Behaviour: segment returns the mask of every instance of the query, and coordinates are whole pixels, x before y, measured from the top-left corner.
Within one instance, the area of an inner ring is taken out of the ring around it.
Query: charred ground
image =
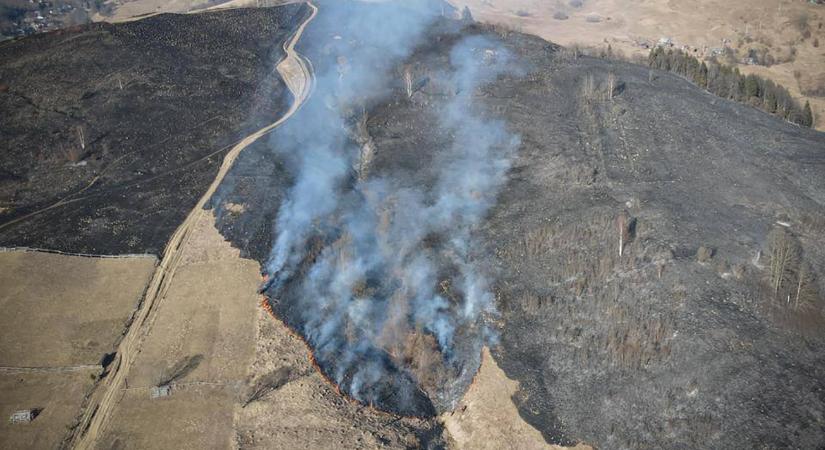
[[[522,384],[515,400],[523,417],[554,443],[586,442],[601,448],[707,448],[816,446],[825,436],[822,419],[825,413],[822,276],[812,277],[810,301],[802,310],[777,300],[766,286],[770,263],[770,233],[775,229],[799,244],[802,259],[818,274],[824,274],[825,249],[820,241],[825,213],[825,135],[789,124],[752,108],[719,99],[676,76],[625,63],[582,57],[541,40],[502,29],[441,23],[405,65],[414,71],[417,91],[408,99],[401,85],[366,113],[366,136],[352,138],[360,143],[370,139],[376,149],[367,172],[414,185],[430,184],[436,153],[453,138],[433,130],[438,110],[455,90],[437,77],[448,64],[450,44],[462,36],[477,34],[500,37],[528,69],[501,77],[476,93],[477,105],[488,115],[505,119],[509,128],[523,140],[508,182],[487,222],[476,233],[496,284],[501,344],[493,351],[503,370]],[[271,224],[285,181],[268,169],[281,166],[260,154],[268,151],[263,143],[245,154],[236,171],[246,187],[224,197],[245,204],[243,214],[224,215],[223,234],[262,263],[271,245]],[[288,298],[275,299],[273,308],[289,320]],[[246,195],[260,184],[271,194]],[[352,119],[354,131],[364,116]]]
[[[298,4],[280,7],[187,15],[163,15],[116,25],[102,23],[1,43],[0,57],[0,134],[4,143],[0,174],[0,246],[25,246],[86,253],[158,253],[214,177],[225,152],[237,138],[278,118],[288,107],[292,98],[273,68],[283,56],[283,45],[309,9]],[[59,206],[27,218],[23,217],[60,202]]]
[[[624,63],[581,57],[541,40],[513,32],[443,21],[405,64],[413,69],[415,92],[407,97],[401,81],[376,104],[352,115],[352,146],[371,140],[376,150],[366,169],[367,176],[386,176],[414,186],[431,184],[436,153],[454,138],[433,126],[438,110],[456,89],[439,79],[452,43],[462,36],[481,34],[501,39],[525,66],[523,72],[502,76],[476,93],[477,106],[486,116],[502,118],[523,142],[494,210],[475,234],[490,277],[495,280],[500,344],[492,352],[501,367],[522,385],[514,399],[523,417],[554,443],[586,442],[601,448],[690,448],[815,447],[823,441],[825,409],[822,296],[825,291],[825,135],[789,124],[754,109],[717,98],[674,75]],[[0,244],[96,252],[157,251],[212,178],[221,155],[199,159],[219,150],[245,128],[255,88],[272,69],[282,38],[303,11],[291,5],[288,9],[225,12],[191,17],[162,16],[119,26],[102,25],[0,44],[3,112],[2,133],[8,144],[2,162],[3,224],[67,196],[78,200],[0,230]],[[223,235],[248,256],[264,263],[272,246],[272,222],[292,177],[263,140],[243,152],[213,201]],[[769,286],[771,236],[784,236],[800,248],[799,258],[812,267],[811,295],[802,308],[778,299]],[[139,38],[144,32],[156,37],[165,25],[186,36],[184,48],[151,45]],[[333,64],[337,55],[313,44],[312,30],[299,47],[316,65]],[[272,294],[273,309],[298,331],[301,325],[285,298]],[[85,126],[86,150],[78,156],[58,145],[77,141],[77,126]],[[439,427],[430,421],[421,428],[422,441],[440,445]],[[261,105],[263,118],[278,114],[282,102]],[[421,414],[433,414],[432,401],[422,397],[416,407]],[[274,11],[291,11],[294,19],[282,21]],[[284,88],[277,79],[271,83],[274,96]],[[311,245],[328,246],[332,241],[316,238]],[[387,383],[418,382],[406,376]],[[100,173],[100,181],[78,194]],[[189,64],[172,64],[185,55]]]

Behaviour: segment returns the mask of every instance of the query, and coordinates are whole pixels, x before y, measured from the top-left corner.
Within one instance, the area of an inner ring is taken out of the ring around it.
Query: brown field
[[[129,317],[139,302],[156,263],[154,257],[118,258],[92,258],[33,252],[0,252],[0,307],[4,312],[0,317],[0,366],[27,367],[48,367],[98,364],[104,354],[113,351],[116,340],[123,330]]]
[[[0,447],[6,449],[55,449],[68,433],[69,427],[73,425],[78,415],[83,398],[94,382],[93,378],[100,370],[83,370],[71,372],[13,372],[0,370]],[[10,424],[8,418],[16,410],[42,408],[42,412],[29,424]]]
[[[257,5],[256,0],[173,0],[169,1],[163,0],[116,0],[111,2],[112,14],[105,16],[97,13],[92,19],[95,21],[118,22],[133,20],[152,15],[164,13],[185,13],[207,9],[214,9],[248,7]]]
[[[579,444],[574,447],[562,447],[548,444],[539,431],[532,427],[521,418],[512,398],[518,390],[518,382],[510,379],[498,366],[486,346],[483,351],[482,364],[470,388],[454,412],[442,414],[442,419],[447,433],[452,440],[452,447],[458,449],[468,449],[491,450],[505,448],[515,448],[527,450],[561,450],[567,448],[575,450],[593,450],[590,446]]]
[[[202,214],[185,247],[167,294],[159,305],[140,347],[140,353],[127,374],[125,386],[102,437],[98,442],[99,448],[228,448],[233,438],[232,411],[255,349],[255,317],[258,299],[255,290],[260,280],[257,262],[241,259],[238,251],[225,242],[215,228],[212,214]],[[171,397],[150,400],[151,388],[175,376]],[[195,362],[190,371],[181,373],[177,369],[193,358]]]
[[[128,320],[141,298],[157,261],[150,257],[118,258],[93,258],[21,251],[0,253],[0,331],[0,434],[3,448],[55,448],[63,439],[79,414],[83,398],[93,385],[95,377],[101,372],[100,362],[103,355],[114,350]],[[7,419],[14,411],[23,409],[42,409],[41,414],[30,424],[11,425]]]
[[[825,82],[825,7],[810,4],[804,0],[754,0],[733,2],[722,0],[649,0],[638,2],[623,0],[559,0],[552,2],[541,0],[450,0],[454,5],[461,8],[468,6],[476,20],[507,25],[565,46],[577,45],[603,48],[608,45],[629,57],[648,55],[642,43],[654,44],[662,37],[672,38],[675,48],[687,47],[698,56],[726,45],[737,51],[739,63],[746,56],[750,48],[759,49],[766,48],[778,59],[789,58],[791,50],[797,54],[792,60],[767,67],[738,64],[744,73],[756,72],[781,84],[803,102],[810,99],[818,129],[825,130],[825,97],[803,96],[801,91]],[[799,29],[802,21],[807,22],[808,37]],[[799,80],[793,75],[799,73]]]

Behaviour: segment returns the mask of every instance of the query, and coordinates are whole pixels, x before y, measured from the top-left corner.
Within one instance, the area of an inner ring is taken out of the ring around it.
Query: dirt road
[[[128,372],[154,319],[154,313],[166,294],[179,262],[182,251],[187,245],[193,227],[205,212],[204,206],[214,193],[241,152],[253,142],[271,132],[297,112],[311,93],[314,81],[308,61],[295,52],[295,47],[306,27],[316,17],[317,9],[312,3],[308,2],[312,12],[284,47],[287,56],[276,68],[284,79],[294,98],[294,102],[286,114],[277,121],[248,136],[236,144],[225,157],[215,179],[185,220],[174,233],[166,247],[165,253],[150,283],[144,300],[132,325],[126,333],[118,347],[118,358],[112,365],[112,372],[102,380],[89,400],[71,443],[71,448],[92,449],[108,423]]]

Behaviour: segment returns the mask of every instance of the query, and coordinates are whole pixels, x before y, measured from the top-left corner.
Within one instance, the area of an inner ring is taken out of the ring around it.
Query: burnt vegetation
[[[123,24],[98,23],[0,43],[0,137],[3,147],[0,175],[0,245],[43,248],[82,253],[158,253],[214,176],[227,150],[241,135],[276,120],[292,101],[282,81],[271,73],[283,54],[282,45],[308,10],[299,4],[275,8],[237,10],[218,14],[162,15]]]
[[[798,321],[793,290],[802,278],[787,272],[776,296],[770,288],[769,238],[774,222],[785,215],[812,271],[821,274],[825,251],[815,237],[825,230],[823,205],[813,200],[825,187],[816,169],[825,162],[823,135],[722,97],[711,96],[681,75],[605,58],[588,57],[578,48],[562,48],[506,27],[466,23],[459,33],[449,26],[435,27],[424,44],[394,69],[395,90],[354,116],[352,123],[357,148],[369,143],[369,167],[355,166],[351,178],[385,176],[411,186],[432,184],[438,154],[454,137],[438,132],[437,113],[454,91],[444,78],[448,50],[459,35],[488,34],[505,40],[505,46],[530,70],[503,74],[472,94],[480,114],[505,120],[508,128],[522,140],[494,209],[477,231],[485,250],[479,253],[494,281],[500,344],[492,350],[499,365],[521,386],[514,399],[524,419],[541,431],[549,442],[567,444],[581,441],[603,448],[726,448],[820,442],[822,434],[806,411],[823,409],[823,402],[809,393],[822,388],[822,328]],[[262,146],[243,154],[234,172],[249,181],[226,189],[227,202],[252,199],[244,214],[222,220],[221,231],[236,245],[263,262],[271,245],[270,220],[260,219],[278,206],[284,192],[283,175],[273,176]],[[449,379],[431,335],[414,330],[385,353],[428,397],[441,380]],[[297,327],[301,323],[281,295],[272,295],[273,310]],[[809,318],[822,318],[822,300],[806,302],[801,289],[799,308]],[[462,296],[446,272],[435,288],[447,298]],[[370,296],[381,288],[380,277],[355,284],[356,295]],[[334,245],[336,237],[308,242],[307,259]],[[447,236],[433,236],[420,251],[429,252]],[[822,286],[822,277],[805,277],[802,286]],[[308,50],[314,63],[323,64],[324,56]]]
[[[825,406],[825,365],[823,316],[825,196],[825,134],[787,123],[808,120],[783,88],[681,54],[656,52],[650,67],[583,55],[578,48],[565,49],[506,27],[474,24],[468,12],[460,23],[439,19],[413,53],[389,72],[398,83],[353,110],[344,124],[351,130],[339,144],[360,157],[346,175],[343,191],[362,180],[383,177],[404,186],[431,190],[442,162],[438,156],[458,137],[439,128],[440,112],[458,90],[448,77],[452,44],[469,35],[500,38],[524,69],[503,73],[471,92],[474,106],[481,117],[499,119],[521,140],[491,211],[469,231],[481,244],[471,255],[492,281],[497,313],[485,317],[497,330],[496,362],[521,387],[513,398],[522,416],[554,444],[585,442],[600,448],[814,448],[824,440],[821,419]],[[22,115],[7,115],[2,130],[14,147],[1,169],[6,214],[19,215],[58,196],[43,179],[72,193],[86,185],[93,173],[75,179],[68,169],[96,168],[106,186],[128,171],[133,182],[90,191],[103,202],[77,203],[84,214],[56,210],[68,225],[50,229],[54,214],[25,227],[0,229],[4,244],[45,246],[81,234],[64,246],[86,249],[95,238],[121,246],[127,238],[112,238],[106,221],[93,222],[90,213],[109,214],[129,229],[136,218],[112,205],[128,186],[144,186],[168,171],[131,162],[122,170],[104,149],[127,148],[145,138],[142,160],[154,158],[159,145],[186,150],[237,132],[246,103],[230,103],[237,116],[219,118],[222,128],[156,127],[120,140],[117,127],[73,103],[117,101],[119,92],[140,88],[130,99],[139,106],[169,105],[188,92],[157,88],[169,75],[160,69],[101,75],[90,68],[77,76],[101,81],[96,89],[85,86],[53,102],[32,94],[53,75],[29,79],[14,71],[12,61],[25,60],[25,48],[53,48],[73,36],[80,50],[111,41],[118,49],[124,33],[163,42],[177,49],[164,58],[215,62],[207,48],[214,28],[194,26],[182,42],[171,26],[159,36],[148,21],[122,28],[96,24],[79,34],[53,35],[0,45],[3,79],[0,98]],[[431,416],[449,407],[473,379],[478,347],[459,344],[450,350],[468,357],[448,362],[432,330],[408,325],[405,297],[392,298],[399,282],[397,274],[375,269],[348,286],[354,298],[397,304],[398,336],[389,336],[355,363],[379,363],[387,376],[372,385],[372,405],[404,415]],[[272,244],[277,213],[295,176],[287,160],[262,141],[243,151],[212,203],[221,233],[247,256],[266,264]],[[306,297],[301,285],[321,258],[351,265],[350,242],[341,220],[313,225],[294,271],[282,286],[266,292],[272,311],[300,334],[308,321],[293,301]],[[443,248],[452,236],[432,232],[414,250],[439,263],[432,289],[453,309],[466,295]],[[285,368],[250,381],[240,400],[248,406],[263,400],[299,375]],[[235,91],[230,77],[195,77],[195,81],[223,80],[196,92],[224,92],[226,103],[251,94],[263,76],[253,63]],[[319,346],[313,352],[330,351],[318,363],[323,373],[351,385],[357,375],[352,366],[337,363],[343,347]],[[300,49],[319,71],[341,62],[322,36],[303,40]],[[174,197],[177,213],[147,221],[147,232],[161,242],[189,207]],[[168,367],[158,384],[176,383],[198,367],[193,356]],[[203,169],[201,179],[183,187],[161,183],[158,192],[184,192],[191,204],[212,174]],[[264,12],[231,12],[202,23],[236,30],[234,20]],[[356,340],[365,327],[350,321],[336,342]],[[36,135],[28,120],[54,125],[30,147],[23,140]],[[65,185],[43,175],[34,160],[74,181]],[[208,95],[202,103],[185,103],[185,110],[200,114],[217,101]],[[399,210],[390,199],[377,236]],[[231,56],[244,47],[243,40],[217,48]],[[138,107],[127,116],[136,122],[147,114]],[[211,118],[208,113],[185,123],[195,125]],[[142,54],[153,47],[130,41]],[[139,202],[136,212],[157,211]],[[457,387],[436,398],[448,382]],[[161,121],[180,110],[157,113]],[[421,421],[422,429],[436,429],[431,421]],[[458,332],[478,333],[473,324]],[[314,96],[317,107],[330,99]],[[163,26],[170,17],[153,18]],[[188,158],[204,157],[177,150]]]

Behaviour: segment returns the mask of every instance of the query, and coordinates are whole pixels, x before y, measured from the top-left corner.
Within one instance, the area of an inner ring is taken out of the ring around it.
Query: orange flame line
[[[283,326],[289,333],[306,347],[309,362],[312,366],[319,374],[334,390],[341,397],[353,404],[366,407],[372,412],[393,417],[397,417],[422,420],[428,420],[428,417],[424,417],[412,415],[402,415],[381,410],[370,403],[366,404],[354,398],[342,390],[338,384],[325,373],[316,359],[312,348],[305,338],[288,324],[274,312],[265,294],[261,294],[261,306],[269,315]],[[466,392],[475,384],[480,371],[480,367],[473,376],[471,382],[465,391]],[[262,274],[263,283],[268,282],[268,274]],[[484,354],[480,354],[480,364],[483,363]]]
[[[340,386],[324,372],[314,355],[312,348],[308,342],[295,330],[274,312],[266,296],[261,294],[261,307],[273,318],[286,328],[288,332],[306,347],[309,362],[321,376],[334,390],[338,395],[355,405],[366,407],[372,412],[387,416],[423,420],[428,420],[428,417],[424,417],[412,415],[403,415],[384,411],[376,407],[371,403],[364,403],[352,397],[352,396],[341,390]],[[267,280],[264,275],[264,282]]]

